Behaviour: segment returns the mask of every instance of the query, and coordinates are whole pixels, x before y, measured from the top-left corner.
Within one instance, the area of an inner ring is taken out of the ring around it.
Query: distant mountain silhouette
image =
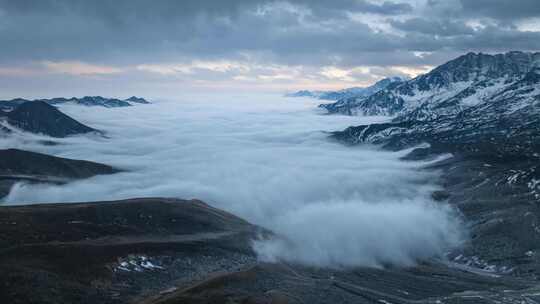
[[[79,122],[63,113],[56,108],[42,101],[28,101],[19,105],[13,110],[9,112],[2,112],[0,118],[6,121],[9,125],[28,132],[43,134],[53,137],[65,137],[71,135],[93,132],[98,132],[98,131]]]
[[[368,87],[353,87],[335,91],[315,91],[303,90],[290,94],[286,94],[287,97],[308,97],[315,98],[323,100],[335,100],[333,101],[341,100],[352,97],[363,97],[371,95],[388,87],[392,85],[406,81],[407,79],[401,77],[396,76],[392,77],[385,78]],[[321,107],[325,107],[325,105],[321,105]]]
[[[143,98],[133,96],[127,99],[123,100],[115,98],[108,98],[100,96],[84,96],[86,97],[78,98],[74,97],[70,98],[58,97],[60,98],[42,99],[37,99],[33,101],[41,101],[51,105],[56,105],[69,104],[87,106],[98,106],[110,108],[117,107],[123,107],[132,106],[132,103],[141,104],[149,104],[149,102]],[[0,109],[9,111],[26,102],[31,100],[24,99],[20,98],[16,98],[16,99],[0,101]]]

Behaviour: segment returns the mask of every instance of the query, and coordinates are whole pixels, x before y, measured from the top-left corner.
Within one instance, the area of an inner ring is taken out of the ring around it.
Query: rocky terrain
[[[107,165],[87,161],[67,159],[38,153],[14,149],[0,150],[0,198],[6,196],[14,184],[19,182],[32,183],[43,183],[64,184],[77,179],[81,179],[103,174],[112,174],[120,171],[119,170]]]
[[[107,98],[100,96],[84,96],[86,97],[78,98],[74,97],[70,98],[65,98],[37,99],[32,101],[41,101],[51,105],[59,105],[66,104],[88,106],[100,106],[109,108],[116,107],[122,107],[131,106],[135,103],[136,104],[148,104],[149,102],[143,98],[133,96],[129,98],[123,100],[115,98]],[[17,99],[5,100],[0,101],[0,109],[6,111],[10,111],[22,104],[31,100],[24,99],[20,98],[15,98]]]
[[[2,133],[7,134],[17,130],[21,130],[32,133],[47,135],[53,137],[64,137],[73,135],[93,132],[100,133],[99,131],[83,124],[63,113],[55,107],[43,101],[26,101],[8,112],[0,112],[0,121],[2,128]]]

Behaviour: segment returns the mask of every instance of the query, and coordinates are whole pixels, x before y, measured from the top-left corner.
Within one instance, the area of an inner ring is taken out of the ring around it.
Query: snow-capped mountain
[[[129,98],[124,100],[113,98],[107,98],[100,96],[84,96],[86,97],[78,98],[74,97],[70,98],[65,98],[39,99],[34,101],[42,101],[48,104],[53,105],[70,104],[88,106],[100,106],[109,108],[116,107],[124,107],[133,105],[133,103],[140,104],[148,104],[149,102],[143,98],[133,96]],[[10,100],[0,101],[0,109],[7,111],[11,111],[16,107],[30,100],[19,98]]]
[[[324,100],[340,100],[351,97],[356,96],[368,96],[373,94],[385,88],[394,83],[401,82],[405,81],[407,79],[397,76],[386,78],[379,81],[372,86],[364,87],[356,87],[348,88],[336,91],[315,91],[303,90],[293,93],[285,95],[291,97],[309,97]],[[325,105],[322,105],[323,108]]]
[[[490,55],[470,53],[440,66],[429,73],[390,89],[375,94],[355,105],[356,113],[373,114],[398,114],[390,123],[366,125],[350,127],[343,131],[334,133],[334,137],[353,144],[363,142],[375,143],[398,149],[426,142],[430,144],[433,151],[457,153],[487,162],[500,161],[499,169],[504,178],[511,178],[516,183],[520,182],[540,202],[540,170],[536,170],[540,159],[540,68],[537,64],[540,60],[540,53],[511,52],[506,54]]]
[[[528,169],[532,168],[528,161],[533,159],[536,164],[540,158],[540,66],[540,53],[509,52],[505,54],[490,55],[469,53],[436,68],[432,72],[370,96],[354,106],[356,113],[373,114],[393,114],[397,116],[389,123],[355,126],[334,134],[336,138],[352,143],[369,142],[382,144],[394,148],[401,148],[426,142],[443,152],[471,153],[477,155],[491,155],[496,158],[523,162]],[[540,197],[540,175],[534,172],[534,178],[530,178],[526,181],[535,187],[530,189]],[[516,162],[511,169],[516,170]]]
[[[333,104],[324,106],[329,112],[351,115],[396,115],[410,119],[425,120],[433,119],[440,115],[456,114],[466,109],[492,100],[504,92],[508,95],[508,90],[518,83],[529,72],[537,69],[540,62],[540,53],[511,52],[503,54],[491,55],[479,53],[469,53],[446,63],[425,74],[408,81],[389,86],[385,89],[368,96],[355,96],[343,99]]]
[[[445,190],[441,198],[458,207],[470,223],[471,243],[454,260],[489,270],[498,269],[516,274],[540,273],[536,260],[521,257],[540,252],[540,247],[532,244],[540,243],[540,217],[538,211],[540,200],[540,69],[538,65],[540,53],[511,52],[506,54],[490,55],[470,53],[442,65],[425,75],[373,95],[351,106],[351,112],[362,114],[392,114],[397,116],[388,123],[354,126],[333,134],[333,138],[352,144],[368,142],[378,144],[390,149],[414,148],[406,157],[419,159],[445,155],[445,160],[437,162],[432,167],[444,172],[441,182]]]
[[[396,117],[390,123],[352,127],[338,133],[348,138],[350,142],[365,142],[386,143],[390,142],[398,146],[405,146],[427,141],[448,144],[459,145],[466,149],[469,144],[483,142],[493,146],[494,151],[500,150],[513,151],[517,147],[523,152],[526,147],[527,152],[532,154],[534,150],[540,150],[540,69],[534,69],[524,74],[522,78],[491,95],[488,99],[461,108],[452,103],[444,103],[435,108],[429,115],[417,115],[431,107],[423,107]]]
[[[424,141],[465,145],[472,142],[495,142],[493,149],[505,149],[510,152],[513,148],[506,143],[519,146],[522,151],[526,146],[529,152],[537,148],[537,141],[530,141],[540,134],[540,53],[511,52],[506,54],[490,55],[469,53],[436,68],[432,72],[370,96],[352,107],[356,113],[397,115],[391,123],[375,125],[352,127],[340,133],[354,142],[391,142],[405,145]]]

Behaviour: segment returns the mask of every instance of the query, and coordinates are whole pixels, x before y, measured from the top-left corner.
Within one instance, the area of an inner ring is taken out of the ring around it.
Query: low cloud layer
[[[263,260],[273,262],[281,260],[304,263],[317,266],[323,265],[338,266],[359,266],[379,267],[390,264],[412,266],[419,260],[436,256],[443,257],[446,250],[460,243],[461,231],[450,209],[436,205],[420,198],[415,198],[409,201],[397,201],[381,196],[377,201],[366,202],[360,199],[343,202],[328,202],[308,205],[303,208],[284,213],[276,219],[273,229],[284,237],[266,241],[255,241],[255,248]]]
[[[348,147],[329,140],[323,131],[339,130],[351,125],[386,119],[319,115],[314,101],[299,99],[286,99],[274,96],[187,96],[176,102],[164,101],[149,105],[112,109],[65,106],[60,109],[89,125],[106,131],[110,138],[76,137],[60,140],[61,146],[42,146],[16,137],[0,142],[0,147],[28,149],[66,157],[96,161],[113,165],[129,171],[109,176],[100,176],[60,186],[18,184],[7,198],[5,204],[107,200],[149,196],[191,198],[198,198],[275,231],[279,237],[274,240],[254,243],[257,250],[263,260],[283,260],[329,266],[378,266],[388,263],[407,265],[418,259],[441,255],[449,248],[458,245],[463,236],[459,221],[450,209],[432,201],[429,194],[438,187],[433,183],[438,173],[419,170],[423,163],[399,161],[403,153],[386,152],[370,146]]]

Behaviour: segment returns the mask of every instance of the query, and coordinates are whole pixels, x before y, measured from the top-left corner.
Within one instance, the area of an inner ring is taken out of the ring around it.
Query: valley
[[[224,96],[187,96],[178,101],[159,101],[124,107],[88,106],[80,104],[51,104],[41,101],[27,101],[3,113],[0,171],[3,198],[0,213],[0,273],[8,279],[0,288],[1,298],[11,303],[358,303],[533,303],[540,301],[538,245],[539,238],[538,115],[539,101],[536,53],[512,52],[498,55],[466,54],[413,79],[395,79],[364,96],[348,96],[318,108],[319,97],[233,96],[226,104],[215,102]]]

